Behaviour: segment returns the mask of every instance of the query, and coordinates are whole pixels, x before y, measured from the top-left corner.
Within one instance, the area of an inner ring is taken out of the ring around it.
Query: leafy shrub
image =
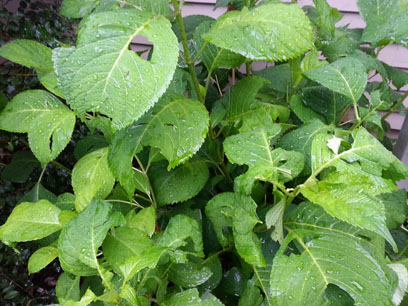
[[[407,211],[405,190],[397,190],[396,182],[408,176],[408,168],[383,146],[391,147],[384,118],[400,108],[405,97],[395,92],[390,85],[400,88],[408,83],[407,74],[384,64],[376,58],[383,47],[392,43],[406,46],[408,33],[404,22],[408,13],[403,2],[388,0],[376,6],[369,0],[357,2],[367,26],[363,31],[334,26],[342,16],[324,1],[315,0],[315,8],[270,1],[220,1],[243,9],[229,12],[216,20],[201,16],[181,17],[179,2],[172,0],[174,12],[170,10],[167,0],[93,1],[64,0],[60,14],[80,19],[76,46],[63,45],[53,49],[30,40],[15,40],[0,48],[0,55],[22,65],[35,68],[42,85],[48,90],[28,90],[14,97],[0,115],[0,128],[14,133],[27,133],[30,148],[43,170],[54,161],[69,142],[78,117],[94,133],[77,143],[71,182],[73,191],[56,196],[41,189],[42,172],[33,200],[27,199],[17,205],[0,230],[0,239],[7,244],[41,239],[43,247],[31,255],[28,265],[29,273],[36,273],[58,258],[64,271],[58,279],[56,294],[61,305],[109,304],[114,305],[351,305],[394,305],[402,301],[408,282],[406,263],[407,237],[403,226]],[[145,57],[130,50],[132,40],[141,34],[154,44]],[[260,71],[250,71],[254,60],[275,63]],[[367,82],[374,73],[382,76],[382,82]],[[246,73],[236,70],[245,63]],[[355,118],[346,120],[350,109]]]

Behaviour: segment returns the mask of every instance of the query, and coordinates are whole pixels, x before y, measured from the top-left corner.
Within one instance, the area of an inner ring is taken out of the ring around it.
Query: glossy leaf
[[[76,196],[75,205],[77,211],[81,211],[90,203],[93,198],[102,199],[109,195],[112,190],[115,180],[108,165],[108,148],[103,148],[98,150],[97,150],[90,153],[81,158],[74,167],[72,174],[72,185]]]
[[[98,112],[111,118],[113,126],[120,129],[129,125],[143,115],[158,99],[165,91],[171,80],[176,67],[178,55],[178,46],[176,36],[172,33],[170,24],[166,18],[135,9],[94,13],[82,21],[78,30],[79,34],[76,47],[53,49],[53,56],[58,80],[70,106],[83,118],[86,112]],[[145,35],[154,45],[154,49],[151,59],[147,61],[128,49],[133,38],[138,35]]]
[[[28,264],[28,268],[29,274],[37,273],[38,272],[44,268],[49,264],[55,259],[58,257],[58,251],[55,247],[49,246],[47,246],[39,249],[32,254],[29,259]]]
[[[84,209],[80,214],[76,215],[62,231],[58,241],[59,260],[64,270],[73,274],[83,276],[94,275],[98,273],[99,265],[97,257],[98,248],[102,245],[107,233],[110,228],[124,223],[123,216],[111,213],[112,205],[103,201],[94,200],[91,204]]]
[[[340,59],[328,65],[306,72],[305,75],[310,79],[317,82],[326,87],[351,99],[355,104],[364,93],[368,77],[365,71],[365,68],[361,62],[352,58],[343,58],[345,59]]]
[[[244,62],[245,58],[241,55],[232,52],[226,49],[219,48],[212,44],[208,43],[201,55],[201,58],[208,71],[212,72],[217,68],[221,67],[232,68],[238,67]],[[195,30],[194,33],[194,37],[196,52],[200,52],[200,50],[205,46],[205,42],[201,35],[203,35],[210,31],[216,20],[202,22]]]
[[[195,287],[204,283],[212,276],[212,272],[210,268],[205,264],[204,260],[200,259],[190,258],[189,262],[177,264],[173,264],[170,269],[168,274],[169,280],[175,284],[185,288],[190,288]]]
[[[136,184],[133,177],[132,162],[134,155],[140,152],[144,146],[150,146],[159,149],[161,154],[169,161],[169,169],[173,168],[189,159],[193,154],[197,152],[204,141],[208,129],[209,117],[207,111],[200,102],[183,97],[169,96],[165,96],[144,116],[133,125],[116,133],[109,154],[109,163],[113,172],[129,194],[133,194]]]
[[[260,222],[256,213],[256,204],[249,196],[232,193],[222,193],[212,198],[207,204],[205,211],[206,215],[211,221],[219,241],[224,246],[228,246],[230,239],[224,234],[223,227],[232,227],[233,233],[233,238],[238,254],[247,262],[252,265],[261,267],[265,266],[264,258],[260,248],[260,242],[253,230],[254,226]]]
[[[209,177],[209,171],[205,162],[198,160],[190,161],[172,170],[168,171],[164,162],[156,165],[153,165],[149,171],[149,176],[151,180],[158,205],[161,206],[168,204],[172,204],[185,201],[197,195],[204,187]]]
[[[58,217],[61,210],[46,200],[41,200],[35,203],[24,202],[16,206],[8,218],[5,224],[0,227],[0,239],[5,242],[14,242],[35,240],[43,238],[61,229],[61,226]]]
[[[253,60],[281,61],[296,57],[313,48],[313,34],[310,22],[299,6],[274,3],[268,3],[249,10],[245,8],[241,11],[233,11],[226,14],[219,18],[216,23],[207,34],[202,37],[208,41],[219,47],[233,51]]]
[[[28,138],[30,147],[34,154],[43,165],[55,159],[61,152],[69,142],[75,123],[75,115],[61,102],[54,95],[42,90],[30,90],[19,94],[10,101],[0,115],[0,129],[12,132],[21,133],[28,133]]]
[[[359,236],[359,230],[328,216],[322,209],[309,203],[304,203],[292,212],[285,221],[286,226],[290,228],[290,231],[274,260],[271,276],[271,291],[276,305],[296,305],[301,302],[310,305],[322,305],[328,302],[323,294],[329,284],[337,285],[351,295],[356,304],[365,305],[392,305],[392,293],[395,287],[396,276],[386,265],[383,258],[376,258],[368,240]],[[291,241],[296,241],[300,254],[293,253],[288,256],[284,253]]]

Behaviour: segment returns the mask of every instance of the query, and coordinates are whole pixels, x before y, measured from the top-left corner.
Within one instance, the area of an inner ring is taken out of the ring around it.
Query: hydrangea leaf
[[[115,179],[110,170],[107,159],[108,157],[108,148],[106,147],[92,152],[86,155],[79,160],[74,167],[72,173],[72,185],[76,196],[75,203],[76,210],[80,211],[90,204],[91,200],[94,198],[99,199],[103,199],[111,193],[115,180]]]
[[[383,258],[377,257],[370,241],[362,236],[360,230],[327,215],[324,210],[310,203],[303,203],[289,214],[285,221],[285,226],[289,229],[289,233],[282,245],[274,260],[271,275],[271,290],[274,300],[274,305],[296,305],[300,303],[310,305],[324,305],[330,303],[325,295],[325,291],[329,284],[336,285],[348,293],[357,305],[393,305],[392,297],[396,287],[397,279],[396,275],[386,264]],[[288,243],[295,241],[300,253],[293,253],[287,256]]]
[[[134,155],[141,151],[144,146],[150,146],[159,149],[161,154],[169,161],[169,169],[173,168],[178,165],[184,162],[198,151],[204,141],[208,129],[209,117],[208,113],[204,106],[198,101],[181,97],[168,96],[166,95],[144,116],[131,126],[116,133],[109,154],[109,164],[113,172],[121,184],[129,194],[133,194],[136,184],[133,177],[132,162]]]
[[[177,39],[172,31],[170,22],[164,17],[135,9],[122,10],[96,13],[89,16],[81,22],[76,47],[53,49],[53,56],[57,77],[68,103],[83,118],[86,112],[98,112],[112,119],[113,126],[119,129],[127,126],[142,116],[159,98],[163,94],[170,83],[176,67],[178,56],[178,44]],[[130,42],[138,35],[142,35],[148,38],[155,46],[151,58],[147,61],[129,49]]]
[[[47,246],[39,249],[32,254],[29,259],[28,264],[28,268],[29,274],[37,273],[38,272],[44,268],[49,264],[55,259],[58,257],[58,252],[57,248],[51,246]]]
[[[245,8],[241,11],[231,11],[219,18],[208,34],[203,35],[203,38],[221,48],[227,49],[253,60],[280,61],[294,58],[313,48],[313,34],[310,21],[302,10],[298,5],[288,5],[280,3],[266,3],[249,10]]]
[[[36,157],[43,165],[55,159],[68,143],[71,137],[75,122],[75,115],[63,103],[50,93],[42,90],[30,90],[21,93],[14,97],[7,105],[0,115],[0,129],[12,132],[21,133],[28,133],[28,138],[31,149]]]

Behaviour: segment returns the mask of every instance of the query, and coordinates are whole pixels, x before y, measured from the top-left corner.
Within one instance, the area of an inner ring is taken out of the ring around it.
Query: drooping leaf
[[[46,200],[41,200],[35,203],[24,202],[17,205],[9,216],[5,224],[0,227],[0,239],[3,241],[12,242],[27,241],[39,239],[43,238],[61,229],[61,226],[59,222],[58,216],[61,210]]]
[[[356,59],[352,58],[343,58],[338,60],[337,60],[329,65],[323,66],[305,73],[308,78],[319,83],[324,86],[351,99],[355,104],[364,93],[367,82],[368,76],[362,63]]]
[[[58,281],[56,287],[56,295],[58,299],[61,304],[65,301],[71,300],[74,301],[79,301],[80,299],[80,277],[78,276],[72,275],[66,272],[64,272],[59,276]]]
[[[274,260],[271,276],[271,291],[274,298],[275,305],[296,305],[303,302],[309,305],[325,305],[327,301],[324,294],[325,290],[329,284],[333,284],[348,292],[356,304],[365,305],[392,305],[392,294],[396,284],[396,276],[387,266],[382,258],[376,258],[369,241],[359,235],[359,230],[337,220],[329,216],[320,208],[309,203],[303,203],[286,218],[285,225],[291,230]],[[291,240],[297,243],[300,254],[295,253],[284,255]]]
[[[227,49],[253,60],[281,61],[296,57],[313,48],[313,34],[310,22],[299,6],[274,3],[268,3],[249,10],[245,8],[241,11],[231,11],[219,18],[216,23],[207,34],[202,37],[217,46],[222,48]]]
[[[93,200],[83,211],[74,217],[62,231],[58,241],[58,245],[59,259],[62,267],[66,271],[76,275],[83,276],[95,275],[99,266],[97,255],[98,249],[102,244],[108,231],[111,227],[120,225],[124,223],[124,218],[119,214],[111,214],[112,209],[112,205],[106,202],[98,200]]]
[[[55,247],[49,246],[47,246],[39,249],[32,254],[29,259],[28,264],[28,268],[29,274],[37,273],[38,272],[44,268],[55,259],[58,257],[58,251]]]
[[[261,267],[265,266],[264,258],[260,248],[260,242],[253,230],[254,226],[260,222],[256,213],[256,204],[249,196],[232,193],[222,193],[212,198],[207,204],[205,209],[206,215],[210,220],[213,226],[219,241],[223,246],[228,246],[230,240],[223,230],[224,227],[232,227],[233,237],[238,254],[247,262],[252,265]]]
[[[54,160],[69,142],[75,123],[75,115],[61,102],[54,95],[42,90],[30,90],[21,93],[14,97],[7,105],[0,115],[0,129],[12,132],[21,133],[28,133],[28,138],[31,150],[41,163],[44,165],[50,161]]]
[[[194,250],[200,258],[204,256],[203,249],[202,233],[201,232],[200,227],[197,221],[191,218],[184,215],[178,215],[171,218],[169,223],[166,228],[162,236],[160,236],[158,243],[161,246],[172,249],[176,249],[186,245],[187,243],[186,239],[189,238],[192,240]]]
[[[30,68],[35,68],[40,81],[44,86],[46,88],[54,94],[63,98],[63,95],[61,91],[58,87],[57,80],[52,61],[52,50],[46,46],[38,42],[31,40],[22,39],[20,40],[14,40],[4,45],[0,49],[0,56],[23,66]]]
[[[39,168],[41,166],[39,162],[31,152],[27,151],[18,151],[13,154],[11,162],[1,171],[1,180],[7,180],[11,182],[22,183],[26,182],[26,181],[32,172],[35,168]]]
[[[129,9],[92,14],[81,22],[76,47],[53,49],[53,56],[58,80],[69,104],[83,118],[86,112],[98,112],[111,118],[113,126],[119,129],[127,126],[142,116],[158,99],[164,92],[171,80],[176,67],[178,56],[178,44],[169,22],[166,18],[135,9]],[[150,59],[146,61],[128,48],[133,38],[138,35],[145,35],[154,45],[154,50]]]
[[[115,180],[110,170],[108,163],[108,148],[102,148],[86,155],[79,160],[74,167],[72,173],[72,185],[76,196],[75,205],[77,211],[80,211],[90,204],[90,203],[93,198],[100,199],[104,199],[112,190]]]
[[[107,234],[106,238],[103,243],[103,249],[104,255],[107,261],[116,269],[121,265],[124,264],[127,258],[133,256],[137,256],[141,254],[146,250],[153,247],[153,243],[146,234],[139,230],[126,227],[121,227],[111,231],[111,232]]]
[[[209,72],[213,72],[215,69],[220,67],[233,68],[241,66],[245,59],[243,56],[232,52],[226,49],[219,48],[212,44],[208,43],[201,55],[201,59]],[[215,20],[202,22],[195,30],[194,33],[194,37],[196,52],[199,52],[204,46],[205,42],[202,35],[210,31],[211,27],[215,24]]]
[[[209,177],[209,171],[206,163],[200,160],[195,160],[193,161],[189,161],[184,164],[179,166],[176,168],[168,171],[166,167],[166,163],[161,162],[154,165],[149,169],[149,174],[158,205],[161,206],[168,204],[172,204],[185,201],[197,195],[204,187]]]
[[[200,102],[183,97],[165,96],[144,116],[133,125],[116,133],[109,154],[109,163],[112,171],[129,194],[133,194],[136,184],[133,177],[132,162],[134,155],[140,152],[144,146],[150,146],[159,149],[161,154],[169,161],[169,169],[173,168],[178,165],[184,162],[198,151],[204,141],[208,128],[209,117],[207,111]]]

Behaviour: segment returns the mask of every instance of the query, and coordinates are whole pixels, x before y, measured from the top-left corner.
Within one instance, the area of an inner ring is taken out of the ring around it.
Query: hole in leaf
[[[139,35],[135,36],[130,45],[130,49],[137,53],[142,59],[147,60],[147,61],[151,59],[153,48],[153,43],[146,38],[146,37],[142,35]]]

